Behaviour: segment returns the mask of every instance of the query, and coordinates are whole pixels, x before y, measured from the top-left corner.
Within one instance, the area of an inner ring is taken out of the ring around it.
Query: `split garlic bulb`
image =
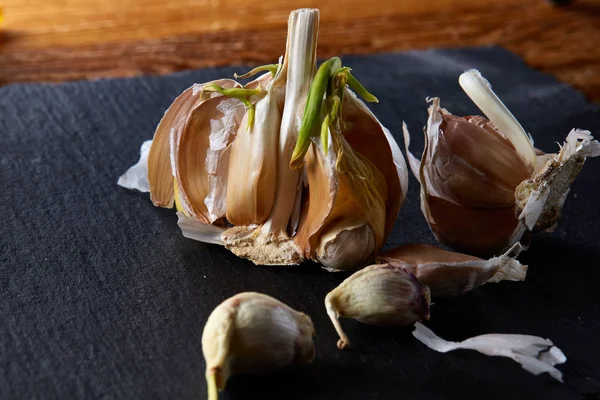
[[[425,134],[425,148],[420,161],[409,152],[410,136],[405,126],[405,140],[410,166],[421,185],[421,208],[433,233],[440,242],[460,251],[483,256],[501,254],[520,240],[525,232],[534,232],[551,229],[558,219],[566,197],[586,158],[600,155],[600,144],[586,131],[573,129],[568,135],[558,154],[540,154],[534,150],[530,137],[491,89],[489,83],[474,69],[460,75],[459,82],[464,90],[489,119],[478,116],[457,117],[441,107],[439,98],[432,98]]]
[[[182,93],[167,110],[156,130],[147,159],[141,158],[136,168],[128,172],[129,182],[142,179],[143,165],[147,164],[147,180],[153,204],[162,207],[177,207],[180,226],[185,237],[222,245],[237,255],[260,265],[292,265],[310,259],[321,263],[330,270],[356,269],[369,263],[384,243],[390,232],[406,194],[408,179],[406,164],[398,146],[392,136],[351,89],[368,101],[377,101],[335,57],[316,70],[316,51],[320,11],[313,9],[300,9],[292,12],[289,19],[286,52],[279,64],[258,67],[242,77],[268,71],[244,86],[234,80],[223,79],[193,86]],[[145,189],[144,185],[130,184],[126,187]]]
[[[260,373],[284,367],[293,363],[310,363],[314,358],[315,352],[313,338],[315,334],[313,324],[309,316],[293,309],[281,302],[267,295],[251,292],[244,292],[227,299],[213,310],[205,326],[202,337],[202,347],[206,363],[206,375],[209,400],[217,400],[217,390],[223,390],[230,375],[240,373]]]

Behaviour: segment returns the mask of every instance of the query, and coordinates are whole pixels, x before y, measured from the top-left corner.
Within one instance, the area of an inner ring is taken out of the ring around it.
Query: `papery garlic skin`
[[[526,278],[527,266],[520,263],[515,258],[521,249],[518,244],[506,254],[487,260],[472,256],[443,250],[435,246],[420,244],[409,244],[391,250],[378,256],[376,261],[400,267],[411,273],[422,283],[430,288],[432,297],[449,297],[462,295],[475,288],[485,283],[496,283],[504,280],[517,281],[522,281]],[[509,254],[513,252],[517,253],[510,258]]]
[[[572,184],[580,172],[587,157],[595,157],[600,156],[600,143],[593,139],[589,131],[574,129],[569,133],[558,155],[547,155],[548,161],[537,168],[532,177],[522,182],[516,189],[516,214],[521,222],[529,231],[536,232],[551,229],[557,222],[560,217],[561,211]]]
[[[313,340],[315,333],[311,318],[303,313],[296,311],[283,303],[267,295],[251,292],[244,292],[231,297],[216,307],[207,320],[202,337],[202,348],[206,362],[206,375],[210,400],[217,400],[217,390],[223,390],[230,375],[241,373],[261,373],[284,367],[293,363],[308,363],[314,359],[315,352]]]
[[[489,356],[500,356],[510,358],[517,362],[526,370],[535,375],[547,373],[552,377],[562,383],[562,372],[553,366],[566,362],[567,359],[563,352],[548,339],[529,335],[509,334],[487,334],[473,337],[460,342],[447,341],[441,338],[423,324],[417,322],[413,334],[415,338],[433,350],[444,353],[459,349],[467,349],[474,350]]]
[[[327,295],[325,301],[326,310],[340,338],[337,344],[338,348],[343,349],[351,345],[337,318],[341,317],[355,319],[363,323],[380,326],[406,326],[411,325],[418,321],[429,319],[430,293],[429,288],[421,283],[411,274],[400,267],[386,264],[375,264],[367,267],[355,273],[344,281]]]

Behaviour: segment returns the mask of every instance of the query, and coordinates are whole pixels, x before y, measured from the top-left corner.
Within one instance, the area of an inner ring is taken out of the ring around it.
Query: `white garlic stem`
[[[529,136],[517,120],[495,93],[492,89],[490,84],[481,74],[478,70],[470,69],[459,76],[459,83],[465,92],[475,104],[506,138],[512,143],[519,154],[531,165],[535,165],[536,157],[534,149],[530,140]]]
[[[289,167],[290,160],[296,143],[302,115],[310,85],[316,71],[316,51],[319,22],[319,9],[300,9],[292,12],[289,19],[287,48],[282,68],[287,74],[284,111],[283,109],[279,139],[279,147],[275,201],[270,217],[264,225],[263,231],[269,232],[286,232],[290,219],[295,207],[299,203],[301,191],[298,191],[300,172]]]

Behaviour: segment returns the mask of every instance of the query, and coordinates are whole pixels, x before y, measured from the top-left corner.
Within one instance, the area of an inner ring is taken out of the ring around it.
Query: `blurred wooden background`
[[[575,86],[596,102],[600,102],[600,0],[576,0],[568,7],[556,7],[542,0],[233,0],[3,0],[4,22],[0,30],[0,84],[24,81],[56,81],[142,74],[162,74],[184,69],[235,63],[271,63],[283,52],[286,35],[286,23],[289,10],[300,7],[317,7],[321,9],[319,57],[353,53],[358,54],[428,48],[498,44],[520,55],[528,64]]]

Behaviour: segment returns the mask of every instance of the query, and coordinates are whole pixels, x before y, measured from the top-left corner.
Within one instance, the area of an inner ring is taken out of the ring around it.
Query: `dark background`
[[[138,159],[141,142],[150,138],[158,121],[175,96],[190,85],[247,70],[246,66],[193,71],[170,76],[41,85],[11,85],[0,88],[0,347],[0,399],[88,399],[97,398],[140,399],[163,398],[194,399],[205,398],[204,363],[200,344],[203,325],[215,305],[240,291],[259,291],[273,296],[312,316],[317,331],[315,363],[267,375],[232,378],[222,399],[260,397],[264,399],[529,398],[579,398],[600,393],[600,295],[598,291],[600,258],[599,160],[590,159],[573,187],[557,231],[537,236],[520,261],[530,265],[527,281],[485,285],[460,298],[435,301],[428,326],[445,339],[458,341],[474,335],[493,332],[530,334],[550,338],[568,357],[567,363],[557,367],[564,372],[564,386],[546,375],[534,377],[511,360],[461,350],[446,354],[436,353],[412,338],[411,329],[382,329],[342,320],[355,348],[342,352],[335,347],[337,337],[323,306],[324,296],[348,275],[327,273],[314,264],[296,268],[254,266],[219,247],[191,241],[181,236],[173,211],[152,207],[147,195],[117,187],[117,178]],[[525,66],[519,58],[497,47],[460,50],[439,50],[342,58],[360,80],[381,102],[370,107],[403,147],[401,124],[405,119],[413,135],[413,150],[422,149],[421,130],[427,118],[426,96],[440,96],[444,107],[458,115],[478,112],[456,82],[464,69],[478,67],[543,151],[555,151],[573,126],[599,133],[600,110],[573,89]],[[409,242],[434,242],[419,209],[417,182],[411,177],[409,194],[387,247]]]

